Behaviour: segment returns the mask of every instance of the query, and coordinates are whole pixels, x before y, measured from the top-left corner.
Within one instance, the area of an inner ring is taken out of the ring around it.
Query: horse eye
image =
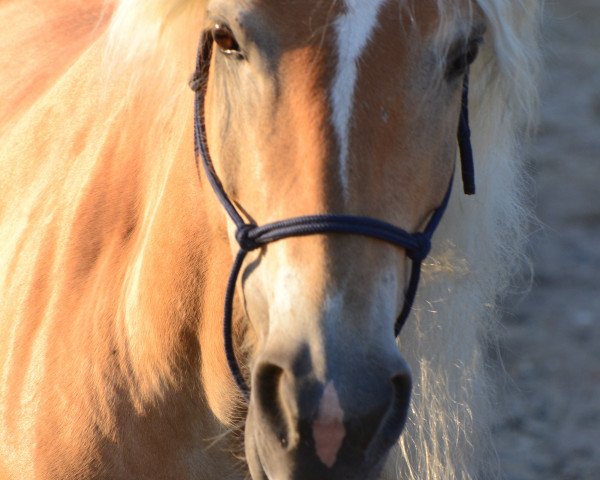
[[[477,57],[479,51],[479,47],[483,41],[482,37],[478,37],[469,40],[467,44],[458,49],[451,49],[447,62],[445,75],[447,80],[450,81],[462,76],[466,73],[467,68],[474,62]]]
[[[232,55],[241,56],[240,47],[231,30],[228,26],[219,24],[217,24],[212,28],[211,33],[214,41],[218,46],[220,48],[221,52],[227,55]]]

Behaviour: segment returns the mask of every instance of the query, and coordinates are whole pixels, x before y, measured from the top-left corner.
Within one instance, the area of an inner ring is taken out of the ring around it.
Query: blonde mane
[[[186,175],[195,175],[191,159],[192,95],[186,83],[193,70],[199,33],[205,27],[203,0],[120,0],[105,33],[101,27],[81,51],[27,106],[0,120],[0,187],[4,200],[0,207],[0,288],[4,295],[0,308],[0,331],[5,331],[5,319],[20,316],[29,296],[42,289],[48,306],[38,314],[42,317],[57,313],[61,284],[68,281],[70,244],[80,235],[97,235],[98,242],[110,241],[109,250],[123,248],[127,266],[113,276],[111,284],[81,284],[81,291],[95,292],[97,298],[118,297],[119,334],[109,342],[122,345],[126,338],[137,338],[128,360],[141,367],[131,381],[139,410],[158,403],[165,385],[183,382],[177,358],[159,360],[170,351],[157,340],[165,333],[160,325],[149,326],[143,321],[153,310],[172,311],[164,316],[177,323],[177,338],[168,338],[170,348],[189,330],[189,319],[203,308],[198,305],[156,306],[147,290],[150,285],[141,272],[148,258],[150,231],[160,223],[159,212],[167,179],[178,169],[186,168]],[[490,405],[491,388],[485,363],[485,349],[497,331],[495,306],[499,292],[506,288],[522,254],[527,216],[520,133],[530,120],[535,107],[536,37],[537,0],[476,0],[487,19],[489,28],[483,53],[472,76],[472,124],[478,191],[473,199],[454,194],[435,239],[433,253],[426,266],[415,309],[399,341],[415,376],[412,409],[397,451],[390,460],[384,479],[420,480],[493,478],[499,474],[487,429],[493,414]],[[112,226],[114,235],[109,237],[96,224],[78,225],[83,211],[102,206],[102,216],[126,219]],[[164,279],[165,289],[195,288],[200,281],[192,276],[176,280]],[[90,267],[106,273],[111,267],[111,257],[96,258],[90,251]],[[24,382],[34,382],[44,354],[24,373]],[[112,191],[92,191],[106,175],[112,176]],[[73,125],[45,125],[45,118],[73,118]],[[99,300],[81,316],[111,310]],[[440,26],[440,36],[450,30],[455,17],[450,12]],[[42,139],[33,150],[22,141],[34,133]],[[27,472],[26,460],[8,451],[7,457],[23,464]],[[50,334],[43,330],[34,332],[41,343]],[[129,192],[121,204],[112,204],[121,192]],[[0,349],[15,354],[0,338]],[[441,8],[450,11],[447,1],[437,0]],[[7,441],[6,435],[0,427],[0,443]],[[0,403],[0,421],[7,415]],[[110,157],[111,166],[99,164]],[[67,99],[58,106],[54,98]],[[454,191],[462,189],[457,179]],[[189,203],[202,201],[194,196]]]

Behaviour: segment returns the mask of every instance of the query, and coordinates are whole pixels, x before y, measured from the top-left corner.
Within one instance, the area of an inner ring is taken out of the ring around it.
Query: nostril
[[[395,442],[403,430],[407,417],[410,404],[412,385],[412,380],[409,370],[404,370],[396,374],[390,379],[393,386],[393,398],[391,406],[386,418],[382,434],[393,442]]]
[[[402,371],[392,376],[391,381],[394,388],[395,395],[398,397],[410,397],[412,386],[412,380],[411,375],[409,371]]]
[[[255,373],[254,390],[256,397],[258,413],[272,434],[274,434],[284,449],[287,448],[290,442],[290,433],[286,416],[286,409],[282,398],[281,383],[284,372],[282,368],[274,364],[268,363],[258,365]]]

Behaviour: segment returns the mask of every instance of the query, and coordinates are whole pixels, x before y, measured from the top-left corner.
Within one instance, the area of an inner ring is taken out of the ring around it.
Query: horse
[[[0,332],[0,478],[5,479],[380,479],[473,479],[499,476],[491,441],[493,390],[485,354],[498,329],[496,301],[522,256],[527,211],[520,135],[534,111],[537,3],[532,0],[144,0],[62,0],[51,7],[42,1],[6,0],[0,5],[3,112],[0,117]],[[224,347],[223,319],[229,274],[242,236],[213,189],[217,183],[244,225],[258,226],[315,215],[366,219],[407,234],[405,243],[394,244],[372,235],[320,231],[247,247],[230,292],[229,347]],[[447,209],[422,260],[421,284],[399,339],[394,336],[395,321],[405,304],[413,253],[409,244],[447,200]],[[456,136],[467,74],[477,194],[464,197],[455,167],[458,152]],[[201,169],[197,149],[205,142],[210,154],[209,175]]]

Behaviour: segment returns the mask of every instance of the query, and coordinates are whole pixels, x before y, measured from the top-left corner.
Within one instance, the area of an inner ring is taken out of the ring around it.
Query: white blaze
[[[318,417],[313,424],[313,434],[317,456],[327,467],[331,468],[335,463],[339,451],[346,433],[343,422],[344,416],[344,412],[340,404],[339,398],[333,382],[330,381],[326,386],[323,393],[319,407]]]
[[[332,93],[333,121],[340,147],[340,174],[342,186],[346,195],[348,188],[348,167],[350,122],[354,101],[354,95],[358,73],[358,62],[375,28],[379,11],[386,0],[345,0],[346,12],[337,19],[335,23],[337,38],[338,62]]]

